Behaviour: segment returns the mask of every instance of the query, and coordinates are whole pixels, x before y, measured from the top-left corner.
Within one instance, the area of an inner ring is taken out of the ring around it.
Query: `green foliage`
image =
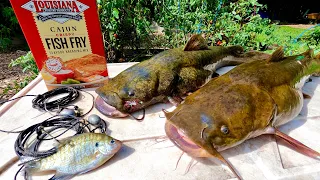
[[[15,80],[13,83],[14,84],[10,84],[6,87],[4,89],[1,95],[5,95],[8,94],[9,91],[13,91],[14,94],[18,93],[18,92],[26,86],[27,86],[29,82],[30,82],[35,78],[31,76],[30,77],[26,77],[22,82],[19,82]]]
[[[9,63],[9,68],[16,66],[17,66],[21,67],[23,72],[29,74],[29,76],[28,76],[20,82],[15,81],[14,80],[13,85],[9,85],[4,89],[3,94],[7,94],[9,90],[10,91],[14,91],[14,93],[16,93],[26,86],[29,82],[36,78],[39,72],[39,71],[36,64],[34,59],[30,51],[27,54],[16,59],[11,61],[10,65]]]
[[[163,1],[153,0],[149,1],[143,0],[120,0],[114,1],[98,0],[100,19],[105,42],[106,48],[109,53],[108,58],[115,56],[122,57],[125,55],[118,53],[123,53],[125,49],[137,49],[142,48],[147,51],[151,48],[158,47],[167,48],[171,48],[179,46],[185,43],[188,37],[187,35],[194,32],[199,29],[198,24],[214,17],[214,13],[210,10],[214,10],[217,4],[217,0],[209,0],[205,1],[201,0],[161,0]],[[155,31],[150,27],[154,22],[158,22],[160,26],[164,28],[164,36],[160,35],[155,35]]]
[[[16,59],[11,61],[11,64],[10,62],[9,67],[19,66],[23,69],[22,71],[26,73],[30,73],[29,72],[35,75],[36,75],[40,72],[39,71],[36,64],[32,54],[30,51],[27,54]]]
[[[107,51],[113,53],[119,53],[115,55],[120,57],[124,54],[118,54],[123,52],[124,48],[136,49],[142,46],[142,42],[148,45],[150,44],[150,39],[149,35],[150,29],[150,20],[147,18],[150,17],[149,1],[139,0],[121,0],[113,1],[103,0],[99,0],[98,3],[99,5],[100,19],[106,47]],[[108,57],[113,56],[112,54],[108,54]]]
[[[315,46],[319,45],[320,39],[320,27],[318,26],[314,28],[307,33],[306,34],[302,39],[308,42],[310,42],[309,45],[317,45]]]
[[[208,1],[202,0],[180,0],[178,1],[164,0],[162,1],[155,1],[155,20],[160,26],[164,28],[164,36],[165,41],[162,46],[169,48],[174,48],[185,44],[190,34],[195,33],[199,33],[209,31],[211,31],[212,24],[214,19],[216,15],[215,11],[218,5],[218,0],[212,0]]]
[[[227,6],[223,7],[220,14],[214,27],[211,31],[212,32],[212,41],[214,42],[219,41],[223,42],[222,45],[235,45],[235,44],[243,46],[247,50],[253,49],[258,50],[265,50],[266,47],[272,43],[269,40],[273,33],[275,29],[275,25],[272,25],[269,19],[263,19],[256,13],[261,9],[267,8],[256,1],[258,0],[252,0],[248,1],[244,0],[240,0],[234,3],[231,3]]]
[[[13,37],[17,34],[21,34],[21,31],[18,22],[16,18],[13,10],[10,6],[9,2],[1,2],[0,5],[0,20],[1,18],[0,27],[0,51],[4,51],[10,49],[10,48],[12,44],[12,37]]]
[[[320,29],[316,28],[300,38],[295,40],[304,30],[283,26],[279,26],[273,23],[268,19],[261,18],[258,12],[267,8],[256,0],[240,0],[236,1],[226,0],[153,0],[149,1],[143,0],[119,0],[115,1],[99,0],[100,10],[100,17],[109,58],[116,57],[125,57],[126,49],[144,49],[148,51],[153,48],[175,48],[184,45],[191,35],[196,33],[203,34],[208,41],[208,45],[241,45],[247,50],[257,50],[271,52],[279,46],[284,46],[287,55],[303,52],[310,47],[317,49],[320,39]],[[154,21],[163,29],[162,32],[154,31]]]

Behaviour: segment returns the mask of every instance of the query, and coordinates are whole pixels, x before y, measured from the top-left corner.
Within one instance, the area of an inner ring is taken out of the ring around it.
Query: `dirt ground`
[[[28,52],[24,51],[16,50],[18,51],[7,53],[0,53],[0,102],[5,99],[8,99],[12,97],[15,93],[15,91],[13,90],[11,90],[4,94],[3,92],[8,86],[9,85],[13,86],[13,83],[14,81],[21,82],[28,74],[22,72],[22,68],[18,67],[14,67],[10,68],[8,66],[12,59],[15,59],[27,53]]]

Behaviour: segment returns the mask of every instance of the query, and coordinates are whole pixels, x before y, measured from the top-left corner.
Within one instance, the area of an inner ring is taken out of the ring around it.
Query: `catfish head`
[[[147,106],[153,103],[154,91],[156,87],[155,83],[146,71],[147,70],[142,70],[146,72],[127,71],[111,79],[103,86],[98,88],[95,92],[99,95],[96,101],[96,108],[104,114],[115,117],[125,117],[129,114],[138,110],[142,109]],[[134,69],[143,69],[138,67]]]
[[[237,176],[237,174],[232,167],[222,156],[219,152],[237,145],[252,137],[259,135],[265,131],[270,123],[275,111],[275,106],[271,97],[263,90],[251,85],[238,84],[232,85],[228,85],[228,77],[226,76],[213,80],[218,83],[211,83],[207,84],[201,89],[187,97],[184,103],[180,105],[172,112],[165,112],[167,120],[165,127],[166,134],[173,143],[183,151],[194,157],[215,157],[226,163]]]

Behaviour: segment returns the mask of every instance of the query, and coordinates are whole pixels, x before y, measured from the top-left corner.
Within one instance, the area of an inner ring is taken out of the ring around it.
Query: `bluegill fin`
[[[72,174],[64,174],[57,172],[54,176],[49,179],[50,180],[68,180],[72,178],[73,177],[75,176]]]
[[[53,145],[58,149],[66,145],[66,144],[75,145],[71,142],[73,141],[71,139],[75,136],[70,136],[72,137],[67,137],[58,141],[56,141]]]
[[[192,51],[203,50],[207,50],[209,49],[207,44],[204,38],[199,34],[194,34],[196,35],[192,35],[190,39],[188,41],[184,48],[184,51]]]
[[[278,130],[279,129],[273,128],[275,129],[274,134],[278,137],[282,139],[286,142],[290,144],[293,149],[303,154],[312,158],[319,159],[320,161],[320,153],[308,147],[297,140],[285,134]]]
[[[267,59],[267,62],[278,62],[283,60],[284,58],[284,51],[282,46],[280,47],[274,51],[269,59]]]

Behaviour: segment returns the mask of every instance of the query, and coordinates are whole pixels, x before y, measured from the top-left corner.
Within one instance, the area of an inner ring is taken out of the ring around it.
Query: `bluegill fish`
[[[55,154],[39,160],[28,162],[26,165],[25,170],[27,174],[31,174],[38,172],[49,171],[53,170],[57,173],[49,180],[64,180],[69,179],[76,175],[85,173],[98,167],[102,165],[117,153],[122,146],[121,142],[105,134],[101,133],[83,133],[60,141]]]
[[[193,35],[184,48],[178,48],[167,50],[156,55],[150,59],[139,63],[127,69],[108,81],[105,85],[97,89],[96,92],[99,95],[96,101],[96,108],[102,113],[108,116],[119,117],[124,117],[131,113],[147,107],[155,103],[164,102],[173,97],[180,97],[188,93],[196,90],[204,84],[206,80],[213,72],[204,68],[207,64],[217,63],[216,68],[228,65],[239,65],[243,61],[231,58],[223,59],[229,56],[238,57],[243,51],[242,46],[234,46],[224,47],[220,46],[212,47],[208,47],[204,39],[199,35]]]
[[[303,106],[303,98],[302,87],[309,76],[320,71],[320,55],[314,57],[312,49],[306,52],[295,56],[284,57],[283,49],[279,48],[265,61],[258,60],[242,64],[236,67],[227,73],[210,81],[200,89],[186,98],[184,103],[179,105],[173,112],[165,112],[167,120],[165,127],[166,134],[175,145],[185,152],[194,157],[216,157],[228,165],[231,170],[240,178],[232,166],[219,152],[243,143],[245,140],[256,137],[263,134],[272,134],[283,139],[292,145],[294,149],[313,158],[320,159],[320,153],[313,150],[278,130],[277,127],[286,123],[294,119],[299,113]]]

